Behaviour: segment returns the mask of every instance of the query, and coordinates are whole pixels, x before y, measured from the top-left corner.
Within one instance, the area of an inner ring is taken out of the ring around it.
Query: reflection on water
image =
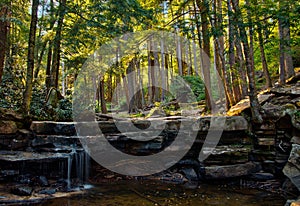
[[[284,205],[285,201],[283,198],[278,195],[270,194],[262,191],[250,189],[243,189],[235,187],[225,187],[213,185],[202,185],[195,189],[189,189],[185,187],[177,185],[171,185],[161,184],[157,182],[140,182],[134,181],[128,182],[126,182],[97,185],[85,194],[70,198],[49,200],[41,205],[46,206],[77,206],[82,205],[97,206],[101,205],[106,206],[146,206],[161,205],[166,206],[179,205],[200,206],[213,205],[236,206],[240,205],[247,206],[265,206],[269,205],[276,206],[280,206]]]

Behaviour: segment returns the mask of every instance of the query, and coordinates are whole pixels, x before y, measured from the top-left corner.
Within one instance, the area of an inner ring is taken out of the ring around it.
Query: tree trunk
[[[235,50],[234,51],[235,45],[235,36],[233,19],[232,14],[232,9],[230,3],[228,3],[228,31],[229,51],[228,49],[229,57],[229,68],[230,76],[233,92],[233,105],[237,103],[240,100],[241,96],[239,88],[238,75],[236,71],[236,67]]]
[[[236,56],[237,54],[238,63],[237,68],[239,75],[238,74],[239,80],[239,85],[241,93],[241,99],[246,98],[244,97],[248,95],[248,88],[246,79],[245,64],[245,60],[243,55],[241,42],[238,36],[238,32],[235,32],[235,36],[236,36],[235,40]],[[236,24],[235,26],[235,30],[238,30],[238,26]]]
[[[152,79],[154,80],[153,82],[155,86],[154,89],[154,99],[156,102],[160,102],[160,84],[158,83],[161,83],[160,71],[160,67],[159,54],[157,47],[157,42],[153,42],[153,46],[154,50],[153,54],[154,58],[154,66],[152,74],[154,78]],[[159,41],[158,43],[160,43]]]
[[[23,111],[25,115],[28,115],[30,111],[30,107],[32,95],[33,80],[34,60],[35,49],[36,31],[37,27],[38,15],[37,16],[38,10],[39,0],[33,0],[32,5],[31,16],[31,20],[29,36],[28,49],[27,66],[26,83],[25,90],[23,98]]]
[[[266,58],[265,53],[263,38],[261,26],[261,24],[258,24],[258,31],[259,45],[261,57],[262,65],[263,70],[266,81],[266,88],[268,88],[272,87],[272,82],[270,76],[270,75]]]
[[[291,77],[295,75],[292,58],[291,56],[290,37],[290,28],[289,13],[290,11],[289,6],[289,2],[283,0],[279,0],[279,12],[278,17],[279,21],[278,25],[279,27],[280,47],[280,72],[279,70],[280,76],[279,83],[284,84],[286,79]]]
[[[39,55],[37,64],[36,68],[34,72],[34,79],[37,79],[39,74],[40,69],[43,57],[46,49],[47,43],[48,42],[44,42],[41,49],[40,55]]]
[[[202,3],[200,0],[196,0],[197,5],[201,12],[201,20],[203,39],[203,49],[207,56],[210,58],[210,38],[208,26],[209,26],[209,19],[208,21],[209,13],[209,4],[206,0],[202,0]],[[205,85],[205,92],[206,110],[211,111],[214,106],[214,104],[212,100],[211,85],[210,69],[210,65],[205,61],[202,61],[203,73]]]
[[[160,43],[161,53],[161,101],[164,101],[165,97],[165,91],[167,90],[166,85],[166,64],[165,59],[166,61],[165,57],[164,42],[162,38]]]
[[[104,78],[102,77],[100,77],[99,84],[100,97],[101,103],[101,113],[103,114],[107,114],[107,110],[105,98],[104,83],[105,85],[104,80]]]
[[[7,42],[9,27],[8,14],[9,16],[9,9],[8,5],[0,3],[0,48],[0,83],[2,82],[2,78],[4,67],[5,60],[5,56],[7,51],[8,42]]]
[[[50,90],[51,86],[51,69],[52,53],[52,44],[50,40],[48,50],[47,60],[46,73],[46,78],[45,83],[47,90],[47,94],[49,90]]]
[[[251,51],[250,50],[247,36],[245,27],[246,27],[242,19],[242,14],[238,3],[237,0],[232,0],[232,2],[233,8],[237,16],[240,17],[238,21],[240,37],[243,45],[244,51],[244,55],[246,59],[246,64],[248,80],[249,94],[251,113],[252,111],[252,118],[255,123],[262,123],[263,121],[262,117],[260,113],[261,107],[258,101],[257,96],[257,95],[254,76],[254,67],[252,63],[251,55]]]
[[[226,104],[226,109],[229,109],[229,106],[233,104],[232,91],[227,80],[226,66],[224,53],[224,49],[223,44],[224,46],[223,36],[221,36],[221,37],[214,32],[213,34],[214,38],[215,51],[213,51],[217,54],[218,60],[218,66],[220,67],[218,70],[220,77],[221,77],[225,92]],[[212,27],[216,29],[219,28],[218,24],[222,25],[221,23],[221,19],[218,19],[219,22],[215,21],[217,20],[216,15],[216,9],[215,12],[215,17],[213,18],[209,17]],[[222,99],[222,95],[220,92],[221,95],[220,95]]]
[[[153,62],[152,64],[153,59],[152,46],[152,39],[150,39],[147,44],[148,46],[148,99],[149,103],[153,103],[153,99],[152,82],[152,68]]]
[[[60,55],[61,37],[63,22],[66,9],[66,0],[60,0],[59,9],[59,15],[57,24],[56,33],[53,43],[53,56],[52,60],[51,79],[51,86],[57,89],[58,87],[59,66],[60,64]]]

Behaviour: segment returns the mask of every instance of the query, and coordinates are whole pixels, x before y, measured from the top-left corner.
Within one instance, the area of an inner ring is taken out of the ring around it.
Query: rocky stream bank
[[[82,136],[78,136],[76,130],[76,122],[32,122],[9,110],[1,109],[0,114],[0,204],[8,204],[24,202],[32,202],[43,199],[59,197],[84,192],[87,183],[92,184],[130,179],[150,180],[161,181],[176,184],[185,184],[191,187],[197,187],[203,183],[218,184],[234,184],[244,188],[257,188],[282,195],[288,200],[286,205],[299,205],[297,199],[300,194],[300,126],[299,122],[300,114],[300,88],[298,82],[292,82],[286,86],[274,88],[264,92],[259,97],[263,110],[264,123],[260,124],[252,124],[249,115],[249,103],[246,99],[229,111],[228,115],[236,115],[238,116],[216,117],[225,119],[222,135],[218,144],[207,158],[203,161],[197,160],[202,148],[205,153],[204,142],[210,143],[207,137],[208,132],[215,130],[211,126],[212,117],[186,116],[177,116],[142,119],[119,119],[117,124],[122,124],[126,131],[120,132],[113,118],[100,116],[97,123],[109,143],[119,150],[130,155],[145,156],[159,153],[169,147],[175,154],[185,148],[176,147],[172,144],[176,138],[185,138],[191,135],[195,135],[195,140],[185,156],[167,170],[160,173],[144,177],[136,177],[119,175],[104,168],[92,159],[82,147]],[[154,130],[163,130],[156,136],[152,137],[152,132],[135,132],[134,128],[145,129],[150,125],[154,125]],[[129,172],[134,173],[135,168],[127,168]],[[144,142],[145,137],[150,140]],[[134,140],[129,138],[135,136]],[[100,156],[102,151],[98,151]]]

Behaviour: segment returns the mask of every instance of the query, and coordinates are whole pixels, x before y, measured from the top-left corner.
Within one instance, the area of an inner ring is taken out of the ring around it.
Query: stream
[[[85,205],[94,206],[98,205],[109,206],[134,206],[138,205],[149,206],[155,205],[159,206],[186,205],[194,206],[205,205],[213,205],[236,206],[240,205],[247,206],[264,206],[268,205],[277,206],[281,206],[285,204],[284,198],[278,195],[254,189],[244,188],[240,188],[235,186],[207,185],[205,184],[195,188],[191,188],[186,186],[165,184],[160,182],[140,181],[131,180],[133,181],[127,181],[112,183],[107,183],[99,185],[95,185],[92,189],[88,190],[83,194],[71,197],[46,200],[38,205],[45,206],[74,206]]]

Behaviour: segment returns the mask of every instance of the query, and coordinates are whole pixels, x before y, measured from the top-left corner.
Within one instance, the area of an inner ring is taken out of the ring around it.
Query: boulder
[[[261,181],[265,181],[274,179],[274,175],[270,173],[260,172],[256,173],[254,173],[250,175],[250,178],[256,180]]]
[[[244,117],[240,116],[228,116],[224,117],[221,116],[217,117],[201,117],[197,119],[197,122],[192,125],[193,129],[193,131],[202,131],[204,132],[209,130],[213,130],[220,131],[220,130],[227,131],[240,131],[247,130],[248,128],[248,123]],[[213,120],[213,125],[212,123]]]
[[[186,178],[190,181],[198,181],[198,176],[194,169],[192,168],[183,168],[179,171],[184,174],[185,178]]]
[[[246,176],[259,171],[261,170],[260,164],[252,162],[248,162],[248,163],[243,164],[239,164],[220,166],[213,166],[205,167],[205,178],[208,179],[223,179],[237,177]]]
[[[69,136],[73,135],[77,135],[76,134],[75,126],[73,122],[62,122],[44,121],[33,121],[31,125],[31,130],[32,130],[37,134],[43,134],[52,135],[56,135],[56,134]]]
[[[17,187],[12,188],[11,192],[16,195],[23,196],[31,196],[32,192],[33,192],[33,188],[31,187],[26,186],[22,186],[18,187],[16,186]]]
[[[293,202],[289,205],[292,206],[300,206],[300,200],[298,201]]]
[[[37,180],[39,185],[43,187],[45,187],[49,186],[49,184],[48,179],[44,176],[39,176]]]
[[[0,120],[0,134],[13,134],[17,133],[18,129],[16,122],[9,120]]]
[[[298,189],[300,192],[300,145],[296,144],[293,144],[289,159],[288,158],[288,162],[285,166],[283,170],[283,172],[291,181]]]
[[[23,116],[20,114],[8,109],[2,108],[0,108],[0,118],[1,120],[5,120],[20,121],[20,122],[23,121]]]
[[[291,140],[292,143],[300,145],[300,137],[298,136],[293,136]]]
[[[241,100],[241,101],[232,107],[230,109],[227,113],[227,115],[232,116],[240,115],[243,111],[249,108],[250,108],[250,103],[249,98],[248,98]],[[258,100],[260,104],[262,104],[267,101],[275,95],[273,94],[259,94],[258,96]]]
[[[56,193],[56,190],[54,189],[44,189],[40,191],[39,190],[39,194],[52,195]]]

